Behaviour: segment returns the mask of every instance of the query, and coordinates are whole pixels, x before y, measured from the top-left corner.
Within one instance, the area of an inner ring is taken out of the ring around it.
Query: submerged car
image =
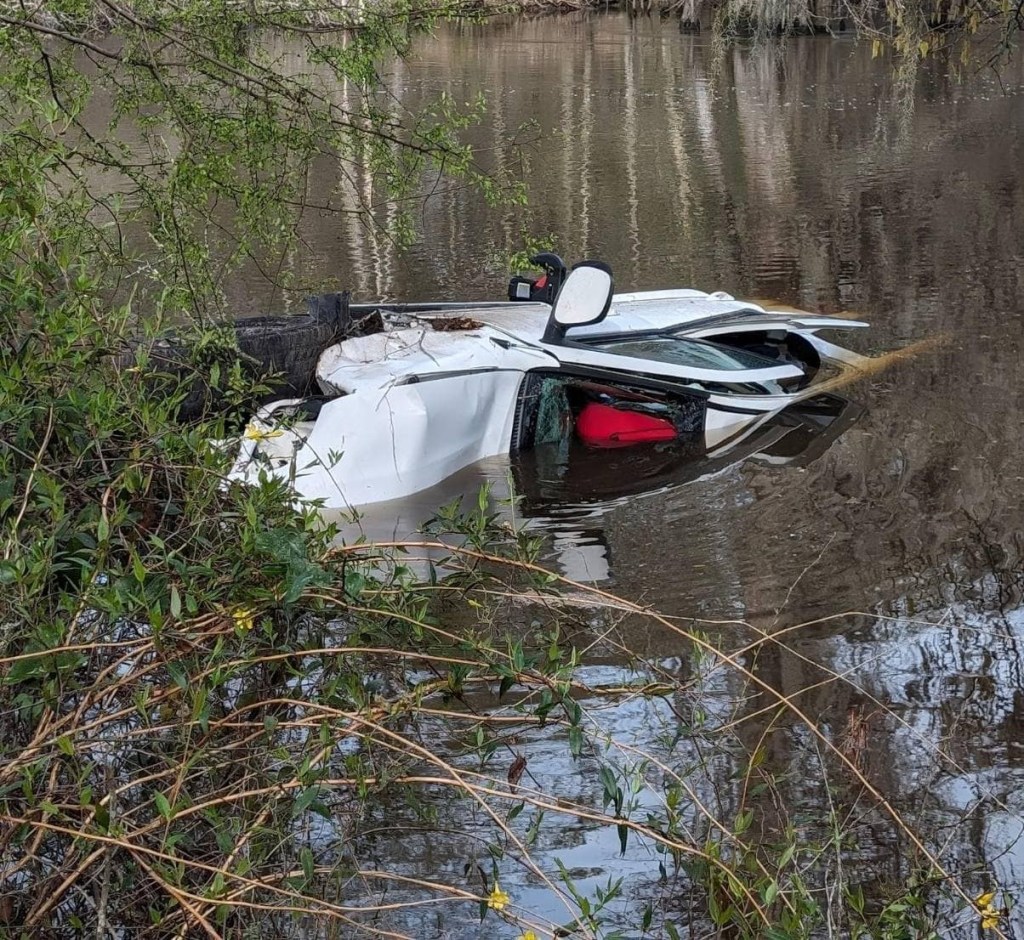
[[[498,303],[353,307],[365,334],[344,339],[321,353],[315,372],[321,395],[272,401],[255,416],[245,433],[231,477],[255,483],[263,475],[287,479],[301,500],[318,500],[326,508],[345,509],[406,496],[433,485],[479,459],[522,451],[570,436],[591,448],[666,447],[695,440],[717,450],[739,442],[782,410],[826,392],[842,369],[856,368],[871,360],[821,338],[820,331],[862,329],[863,322],[801,313],[776,313],[725,294],[686,289],[614,294],[610,269],[598,262],[580,262],[553,287],[548,278],[528,282],[520,300]],[[553,303],[528,299],[549,290]]]
[[[790,407],[766,421],[738,442],[704,449],[701,435],[674,443],[609,449],[586,446],[574,432],[520,454],[513,460],[495,457],[475,462],[435,485],[403,498],[362,506],[356,514],[324,512],[338,526],[342,540],[350,544],[362,539],[374,543],[417,539],[425,530],[435,535],[446,533],[445,514],[438,507],[480,506],[481,490],[486,487],[486,515],[511,528],[547,537],[543,560],[574,581],[599,581],[608,578],[619,525],[615,518],[620,509],[651,498],[664,508],[673,504],[673,491],[722,476],[722,487],[735,487],[734,471],[741,465],[803,468],[813,463],[861,418],[864,408],[835,394],[824,394]],[[416,553],[442,565],[447,550],[421,546]]]

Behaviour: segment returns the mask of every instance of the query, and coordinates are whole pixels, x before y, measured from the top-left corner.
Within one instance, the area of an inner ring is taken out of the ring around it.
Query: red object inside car
[[[576,432],[584,443],[597,447],[620,447],[634,444],[674,440],[677,436],[675,427],[669,420],[635,411],[625,410],[590,401],[580,410],[576,423]]]

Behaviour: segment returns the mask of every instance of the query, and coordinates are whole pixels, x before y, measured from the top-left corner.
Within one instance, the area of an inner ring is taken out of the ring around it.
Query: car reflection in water
[[[360,536],[374,542],[416,540],[423,526],[436,514],[438,507],[462,499],[465,506],[475,506],[481,486],[490,488],[489,509],[503,521],[547,536],[551,544],[543,559],[567,578],[583,582],[601,582],[610,576],[611,556],[602,521],[607,514],[629,502],[679,488],[700,479],[706,479],[748,460],[776,465],[806,466],[819,457],[865,412],[862,406],[835,395],[820,395],[748,428],[741,436],[707,450],[703,434],[684,435],[672,442],[612,448],[586,446],[573,433],[537,446],[512,458],[492,458],[476,463],[435,486],[403,499],[365,506],[354,523],[340,516],[342,541],[351,542]],[[436,562],[444,552],[427,552]]]
[[[522,498],[518,508],[527,526],[547,532],[552,540],[552,553],[561,573],[576,581],[601,581],[609,576],[610,555],[601,521],[608,512],[634,499],[662,493],[722,472],[746,460],[781,465],[806,466],[826,451],[833,442],[863,414],[863,407],[834,395],[824,395],[801,404],[748,429],[743,436],[717,448],[705,449],[701,434],[671,444],[638,446],[615,449],[586,447],[573,437],[557,444],[541,445],[512,463],[514,490]]]

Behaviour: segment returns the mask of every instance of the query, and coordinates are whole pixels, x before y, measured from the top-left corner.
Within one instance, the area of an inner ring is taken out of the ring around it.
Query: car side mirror
[[[583,261],[574,266],[556,296],[542,342],[549,344],[561,344],[567,330],[572,327],[587,325],[599,322],[606,316],[611,304],[613,289],[613,281],[610,268],[602,262],[592,261]]]

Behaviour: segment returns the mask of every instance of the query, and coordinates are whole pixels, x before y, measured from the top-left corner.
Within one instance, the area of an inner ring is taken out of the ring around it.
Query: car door
[[[549,445],[565,450],[575,441],[597,447],[616,447],[637,444],[667,442],[701,434],[704,429],[707,393],[680,385],[602,370],[569,368],[556,370],[537,370],[527,373],[521,385],[511,435],[512,453]]]
[[[313,429],[293,459],[293,486],[305,499],[322,499],[328,506],[344,508],[404,497],[433,485],[478,459],[508,452],[523,372],[512,370],[490,370],[422,379],[339,397],[323,404]]]

